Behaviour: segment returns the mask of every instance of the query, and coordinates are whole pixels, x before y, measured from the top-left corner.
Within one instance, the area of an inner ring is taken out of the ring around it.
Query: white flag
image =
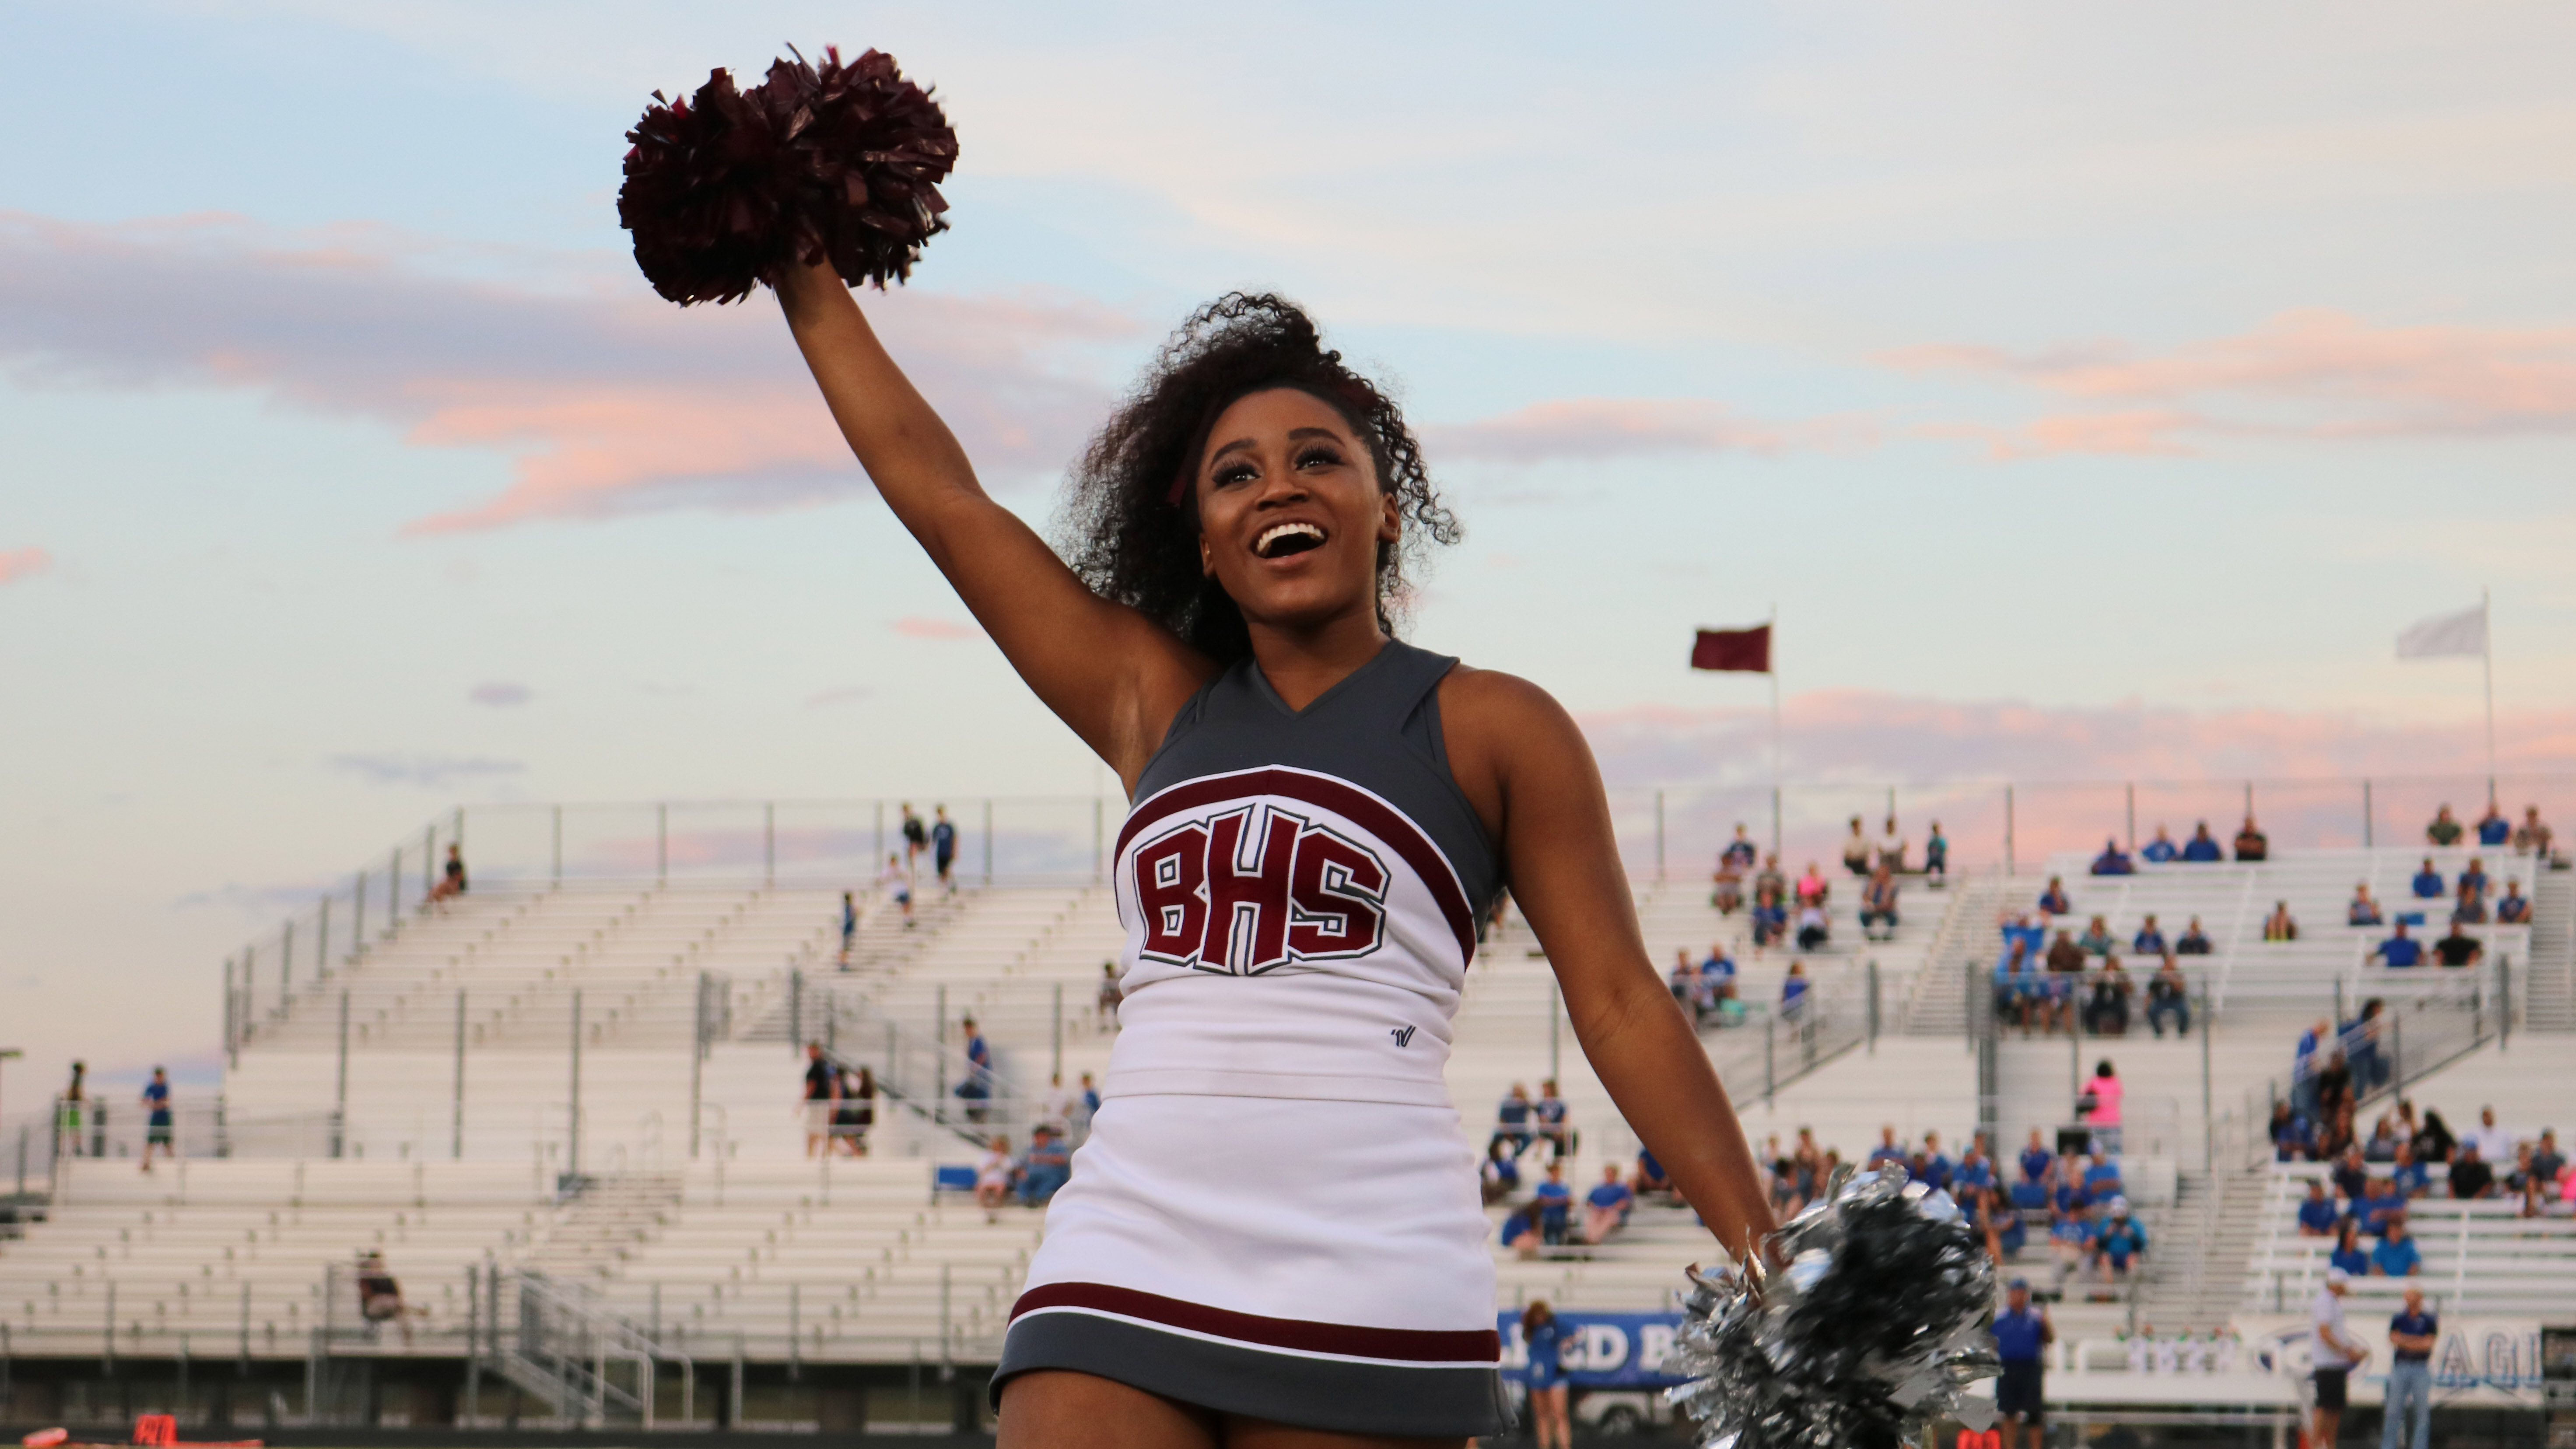
[[[2459,656],[2483,656],[2487,647],[2487,611],[2483,604],[2476,608],[2423,620],[2402,633],[2397,640],[2397,655],[2400,659]]]

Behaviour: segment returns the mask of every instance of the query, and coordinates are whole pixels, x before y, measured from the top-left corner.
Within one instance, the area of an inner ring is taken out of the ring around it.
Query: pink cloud
[[[968,640],[983,637],[983,631],[973,625],[928,617],[908,616],[894,621],[891,626],[894,632],[909,638],[942,641]]]
[[[12,550],[0,550],[0,586],[18,582],[50,568],[52,561],[50,554],[43,548],[25,547]]]
[[[1479,421],[1425,426],[1419,431],[1434,457],[1525,463],[1561,459],[1591,460],[1671,453],[1745,452],[1761,454],[1874,441],[1874,431],[1858,421],[1836,420],[1782,424],[1744,418],[1711,401],[1589,398],[1541,402]]]
[[[94,227],[0,212],[0,358],[26,385],[206,386],[254,389],[300,409],[382,419],[418,446],[506,451],[513,478],[499,493],[415,520],[407,531],[438,534],[546,519],[596,519],[678,507],[769,508],[827,501],[867,490],[770,305],[680,310],[658,302],[626,271],[564,285],[508,284],[441,274],[439,249],[364,227],[286,238],[224,216]],[[1087,353],[1137,336],[1138,322],[1097,304],[1047,295],[956,297],[902,289],[866,300],[872,319],[982,467],[1001,485],[1050,474],[1067,458],[1109,402]]]
[[[2010,458],[2050,452],[2147,453],[2187,451],[2172,435],[2191,431],[2319,438],[2359,436],[2498,436],[2576,431],[2576,327],[2377,326],[2338,311],[2285,312],[2240,335],[2204,340],[2154,354],[2109,341],[2025,354],[1984,346],[1942,344],[1884,353],[1880,361],[1909,373],[1957,372],[2009,380],[2051,394],[2093,402],[2155,405],[2107,413],[2049,417],[2013,430],[1954,424],[1923,432],[1983,440],[1992,456]]]

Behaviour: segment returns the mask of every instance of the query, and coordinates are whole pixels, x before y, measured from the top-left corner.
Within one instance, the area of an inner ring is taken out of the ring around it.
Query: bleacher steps
[[[2576,1031],[2576,873],[2553,869],[2539,869],[2532,889],[2533,917],[2524,1024],[2528,1030],[2558,1032]]]

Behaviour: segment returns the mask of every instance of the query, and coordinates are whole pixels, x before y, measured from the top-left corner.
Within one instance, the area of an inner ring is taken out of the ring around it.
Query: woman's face
[[[1337,409],[1300,389],[1276,388],[1247,395],[1223,410],[1212,427],[1196,481],[1203,571],[1218,581],[1248,620],[1285,628],[1313,627],[1354,610],[1375,613],[1378,546],[1401,536],[1395,499],[1382,491],[1369,450]]]

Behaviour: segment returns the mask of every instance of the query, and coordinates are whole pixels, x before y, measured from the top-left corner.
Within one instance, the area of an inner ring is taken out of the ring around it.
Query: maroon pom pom
[[[937,185],[954,167],[959,145],[940,108],[925,90],[903,79],[891,58],[871,49],[846,66],[829,47],[820,66],[798,59],[776,61],[763,83],[744,93],[721,68],[687,101],[657,101],[630,132],[619,203],[620,222],[633,234],[637,262],[660,296],[679,303],[737,301],[759,284],[774,284],[790,264],[828,261],[849,284],[906,279],[924,241],[947,226]]]

